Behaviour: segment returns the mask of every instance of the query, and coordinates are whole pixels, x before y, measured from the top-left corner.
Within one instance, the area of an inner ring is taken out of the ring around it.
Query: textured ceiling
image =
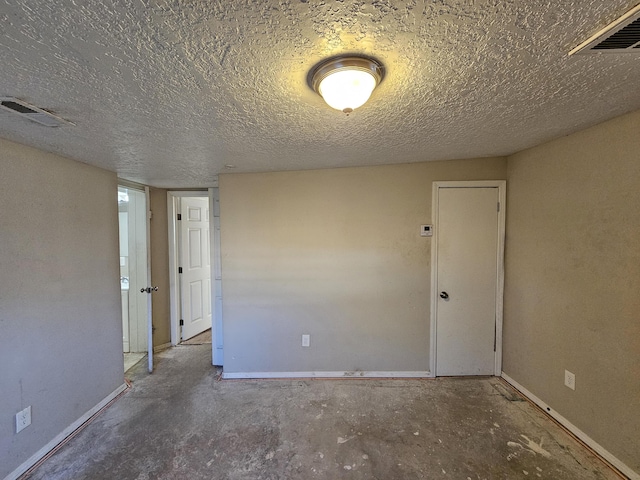
[[[509,154],[640,108],[640,54],[566,56],[570,49],[633,6],[638,0],[552,0],[299,1],[123,0],[0,0],[0,96],[14,96],[73,121],[76,125],[49,129],[7,113],[0,113],[0,136],[115,171],[123,178],[155,186],[174,187],[211,186],[228,163],[236,166],[235,172],[322,168],[412,162]],[[306,84],[307,71],[321,59],[341,53],[364,53],[381,60],[386,68],[387,76],[366,105],[347,116],[328,107]]]

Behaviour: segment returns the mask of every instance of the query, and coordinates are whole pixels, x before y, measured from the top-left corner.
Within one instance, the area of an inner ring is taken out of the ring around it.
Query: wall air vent
[[[50,127],[57,127],[65,124],[69,124],[73,125],[73,123],[65,120],[55,115],[40,108],[36,107],[14,97],[0,97],[0,107],[4,110],[14,113],[42,125]]]
[[[581,54],[606,53],[640,53],[640,4],[639,4],[610,24],[570,51],[568,55]]]

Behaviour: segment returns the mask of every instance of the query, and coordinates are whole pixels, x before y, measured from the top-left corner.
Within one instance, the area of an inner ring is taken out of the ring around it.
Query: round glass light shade
[[[328,105],[335,109],[349,112],[361,106],[368,100],[376,85],[376,80],[372,74],[367,71],[358,70],[344,69],[330,74],[321,81],[318,87],[319,92]]]
[[[328,105],[335,109],[348,113],[361,106],[368,100],[373,91],[383,78],[384,68],[380,63],[371,58],[359,56],[341,56],[328,59],[320,63],[309,73],[308,80],[309,86],[322,96]]]

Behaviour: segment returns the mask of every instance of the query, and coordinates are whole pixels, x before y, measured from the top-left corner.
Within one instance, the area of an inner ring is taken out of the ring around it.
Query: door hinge
[[[182,326],[184,326],[184,320],[182,319],[179,320],[179,325]]]
[[[500,212],[500,202],[498,202],[497,205],[497,212]]]
[[[180,221],[181,221],[181,214],[177,214],[177,220]]]
[[[183,273],[182,267],[178,267],[178,273],[181,274]]]

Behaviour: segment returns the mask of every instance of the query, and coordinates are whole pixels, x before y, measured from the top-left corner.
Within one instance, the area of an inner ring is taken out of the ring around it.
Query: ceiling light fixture
[[[323,97],[326,103],[333,108],[348,114],[365,103],[369,98],[376,86],[382,81],[384,74],[384,69],[381,63],[371,58],[360,56],[342,56],[328,59],[320,63],[309,72],[308,81],[311,88]]]

